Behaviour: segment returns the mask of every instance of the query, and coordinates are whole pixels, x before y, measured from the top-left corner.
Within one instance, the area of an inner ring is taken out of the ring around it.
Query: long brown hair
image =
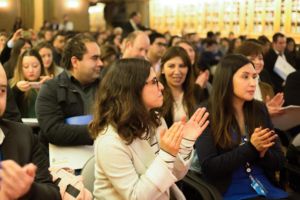
[[[187,109],[189,117],[194,113],[196,103],[194,95],[194,88],[195,80],[193,76],[193,69],[189,58],[188,55],[184,49],[180,47],[176,46],[175,47],[171,47],[167,49],[161,60],[161,70],[162,70],[166,62],[173,58],[177,57],[181,58],[185,66],[187,66],[188,70],[185,81],[183,83],[182,88],[184,92],[183,100],[183,104]],[[164,102],[162,108],[162,114],[164,117],[170,113],[172,113],[172,117],[173,115],[173,110],[174,98],[172,94],[171,89],[168,84],[165,75],[161,72],[160,79],[160,80],[164,87],[164,93],[163,91],[164,98]]]
[[[160,116],[158,112],[153,110],[149,112],[144,105],[141,94],[147,79],[149,77],[151,65],[148,61],[134,58],[127,59],[122,59],[117,61],[111,66],[101,82],[97,95],[92,122],[89,125],[90,135],[95,139],[108,125],[112,125],[117,131],[121,138],[125,140],[129,145],[135,138],[148,138],[160,124]]]
[[[46,42],[42,42],[38,44],[33,48],[35,49],[39,52],[42,48],[45,48],[50,50],[52,54],[52,62],[47,70],[46,68],[45,70],[46,75],[51,75],[55,76],[55,71],[56,65],[53,59],[53,47],[50,43]]]
[[[210,123],[212,132],[214,137],[215,144],[220,147],[224,149],[231,148],[240,143],[242,133],[241,132],[234,114],[233,99],[234,94],[233,91],[233,77],[237,70],[247,64],[252,63],[245,56],[238,54],[230,54],[232,55],[225,56],[220,62],[217,68],[214,79],[212,93],[209,100]],[[249,134],[253,133],[255,127],[261,126],[264,120],[262,118],[261,114],[258,114],[260,109],[258,101],[252,100],[244,103],[243,109],[248,132]],[[238,134],[236,139],[233,139],[232,133],[233,129]]]

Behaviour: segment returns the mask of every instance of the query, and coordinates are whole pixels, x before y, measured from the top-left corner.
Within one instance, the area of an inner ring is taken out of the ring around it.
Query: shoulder
[[[31,139],[33,135],[32,131],[30,127],[22,123],[12,121],[4,119],[0,122],[1,127],[5,133],[8,141],[10,137],[11,138],[15,138],[14,139],[16,143],[16,140],[22,140],[22,142],[27,143]]]
[[[122,140],[118,134],[116,129],[113,126],[109,125],[102,131],[101,131],[95,141],[95,144],[96,148],[101,148],[105,149],[105,145],[106,146],[116,145],[122,143]]]
[[[41,90],[45,90],[46,88],[48,89],[52,88],[56,88],[60,85],[66,85],[69,81],[67,74],[65,71],[62,71],[61,73],[56,76],[52,79],[47,81],[42,85]]]
[[[300,71],[296,71],[288,75],[286,82],[287,80],[287,83],[290,79],[291,80],[295,81],[300,82]]]
[[[128,146],[125,141],[120,137],[115,129],[110,125],[104,130],[105,131],[100,132],[94,143],[95,154],[96,158],[103,158],[99,160],[111,159],[116,156],[119,157],[122,155],[131,155],[129,148],[129,144]]]
[[[55,76],[57,76],[63,72],[65,70],[61,67],[57,66],[55,66]]]
[[[1,121],[1,125],[2,125],[9,129],[9,130],[13,129],[14,130],[20,130],[25,131],[23,130],[29,131],[31,130],[30,127],[22,123],[8,120],[4,119],[2,120]]]

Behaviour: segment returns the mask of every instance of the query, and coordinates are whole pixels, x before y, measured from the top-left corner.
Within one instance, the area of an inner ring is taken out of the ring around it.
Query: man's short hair
[[[53,43],[59,35],[60,36],[66,37],[66,34],[62,31],[60,31],[58,32],[53,36],[51,40],[51,44],[53,44]]]
[[[279,32],[278,32],[274,34],[272,38],[272,40],[274,43],[277,42],[278,38],[283,37],[285,37],[285,35]]]
[[[165,36],[162,34],[157,32],[153,32],[153,34],[152,32],[149,36],[151,46],[157,38],[164,38],[165,40]]]
[[[132,44],[133,44],[133,43],[139,34],[144,33],[141,31],[134,31],[130,33],[125,39],[126,39],[126,43],[128,43],[128,42]]]
[[[130,19],[138,15],[139,13],[140,12],[132,11],[134,12],[130,13],[129,17]]]
[[[95,39],[90,35],[81,33],[76,35],[68,41],[64,49],[64,52],[62,57],[62,61],[63,67],[64,67],[69,70],[70,69],[73,67],[71,62],[71,58],[74,56],[80,60],[82,60],[83,56],[87,51],[87,49],[85,43],[92,42],[96,43]]]

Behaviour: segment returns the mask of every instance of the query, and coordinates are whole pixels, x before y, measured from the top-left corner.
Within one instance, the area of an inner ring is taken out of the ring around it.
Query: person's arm
[[[112,186],[123,199],[129,199],[133,200],[138,199],[151,200],[156,199],[166,192],[177,179],[176,178],[168,167],[164,160],[160,156],[156,156],[150,163],[142,163],[135,157],[138,155],[133,155],[128,146],[120,141],[117,136],[105,136],[100,138],[95,141],[96,163],[96,169],[99,168],[104,172],[109,181]],[[101,189],[97,189],[97,183],[94,187],[94,194],[96,199],[101,197]],[[147,165],[147,168],[144,173],[141,173],[141,168],[141,164]],[[144,156],[148,156],[152,154],[152,151],[151,154],[145,152]],[[140,139],[136,139],[140,141],[133,141],[136,142],[142,142]],[[137,161],[133,161],[133,159],[137,159]],[[97,175],[96,177],[96,184],[97,182]],[[142,141],[145,143],[148,141]],[[139,149],[142,151],[145,149]]]
[[[209,128],[197,139],[196,144],[196,151],[203,173],[210,177],[215,178],[226,176],[245,164],[246,162],[256,160],[259,156],[259,152],[255,148],[250,142],[246,142],[246,143],[226,152],[220,153],[215,144],[213,138],[212,133]]]
[[[37,169],[34,181],[26,195],[21,198],[21,200],[41,200],[39,199],[48,200],[60,200],[61,198],[60,191],[59,193],[59,188],[53,183],[52,178],[49,172],[48,167],[49,169],[48,158],[46,154],[40,149],[40,144],[37,137],[33,134],[32,141],[32,163],[36,165]]]
[[[54,80],[50,80],[43,84],[39,92],[36,102],[36,112],[40,127],[42,131],[43,136],[45,136],[49,142],[53,144],[65,146],[86,145],[92,145],[93,141],[89,135],[87,125],[69,125],[65,123],[65,118],[69,117],[71,116],[65,116],[61,106],[58,101],[57,91],[58,87]]]

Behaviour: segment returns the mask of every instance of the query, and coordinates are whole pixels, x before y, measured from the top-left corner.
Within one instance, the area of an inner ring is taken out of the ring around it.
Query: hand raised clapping
[[[209,123],[208,118],[209,114],[206,110],[206,108],[200,108],[196,110],[196,111],[192,116],[186,123],[184,118],[182,121],[184,125],[183,130],[183,137],[189,140],[195,140],[201,135],[208,125]]]
[[[269,128],[262,129],[261,127],[255,129],[253,134],[251,136],[250,141],[253,146],[260,152],[260,157],[264,157],[265,154],[268,149],[275,144],[274,140],[278,137],[277,136],[274,131],[269,129]]]

